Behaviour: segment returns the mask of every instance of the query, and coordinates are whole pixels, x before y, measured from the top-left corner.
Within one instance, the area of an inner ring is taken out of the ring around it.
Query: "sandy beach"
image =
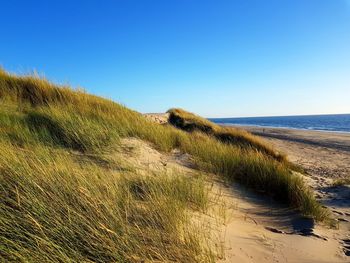
[[[340,178],[344,178],[350,175],[350,134],[300,130],[244,126],[243,128],[261,137],[274,146],[276,150],[287,155],[288,159],[294,163],[300,165],[306,172],[304,179],[315,191],[317,199],[332,212],[332,216],[337,222],[337,228],[331,229],[327,226],[316,224],[311,220],[303,217],[270,199],[255,194],[236,184],[224,186],[220,183],[214,186],[226,202],[229,213],[226,224],[217,226],[223,234],[220,242],[223,246],[223,257],[221,262],[346,262],[350,252],[350,187],[345,185],[334,187],[333,183]],[[146,117],[153,121],[161,124],[166,123],[168,115],[163,114],[148,114]],[[183,159],[179,160],[177,155],[175,159],[180,165],[185,166]]]
[[[322,177],[328,179],[333,179],[346,177],[350,176],[350,133],[327,132],[323,131],[302,130],[279,128],[272,128],[249,126],[240,126],[243,128],[251,132],[256,135],[263,137],[272,144],[273,144],[276,149],[288,155],[289,160],[300,165],[312,176]]]
[[[211,205],[213,211],[199,221],[204,229],[207,224],[211,226],[213,236],[211,245],[219,256],[218,262],[226,263],[237,262],[247,263],[252,262],[301,262],[316,263],[347,262],[347,248],[350,244],[349,227],[348,223],[344,221],[340,223],[339,229],[331,229],[326,226],[316,224],[310,219],[301,216],[291,209],[269,198],[256,194],[237,184],[225,183],[211,174],[205,175],[215,181],[208,180],[209,186],[216,202]],[[115,157],[137,166],[137,171],[142,172],[146,170],[155,171],[161,170],[170,175],[174,171],[181,171],[192,176],[199,171],[194,170],[191,156],[175,150],[168,154],[162,153],[152,148],[152,146],[137,139],[122,140],[122,145],[129,150],[130,154],[121,154]],[[221,213],[224,207],[226,213]]]
[[[340,178],[350,178],[350,133],[343,133],[316,131],[300,130],[276,128],[269,128],[244,126],[240,128],[246,129],[254,134],[262,137],[270,143],[279,151],[285,153],[290,161],[303,167],[307,175],[305,178],[314,189],[318,200],[331,209],[337,219],[346,225],[345,229],[349,232],[350,210],[350,189],[349,185],[334,186],[334,182]]]

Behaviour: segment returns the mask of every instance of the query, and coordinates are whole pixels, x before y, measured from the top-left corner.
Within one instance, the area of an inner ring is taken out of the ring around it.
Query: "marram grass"
[[[327,219],[327,212],[314,199],[313,194],[300,177],[293,173],[284,159],[257,138],[246,132],[236,140],[229,136],[230,142],[204,129],[195,129],[190,133],[177,129],[170,125],[158,125],[147,120],[141,114],[114,102],[65,87],[57,86],[36,76],[15,76],[0,70],[0,145],[2,153],[0,159],[0,261],[41,262],[138,262],[144,260],[192,262],[206,262],[213,259],[211,252],[202,246],[201,237],[193,231],[188,212],[205,210],[208,199],[204,185],[193,178],[157,176],[145,178],[132,172],[102,166],[94,161],[82,162],[76,160],[77,152],[82,156],[98,156],[117,147],[121,137],[136,137],[149,142],[160,151],[168,152],[175,148],[192,155],[198,168],[239,182],[251,188],[272,196],[298,210],[303,214],[319,220]],[[214,124],[207,122],[208,127]]]
[[[71,154],[61,150],[55,150],[40,146],[31,147],[31,149],[21,149],[3,141],[0,145],[6,155],[0,156],[0,197],[0,262],[33,262],[139,262],[143,260],[188,262],[207,261],[212,255],[201,247],[200,230],[191,224],[188,211],[205,211],[208,203],[208,193],[202,178],[191,178],[181,175],[168,176],[160,174],[146,177],[130,173],[117,173],[86,162],[82,165],[74,160]]]
[[[173,125],[183,130],[191,132],[195,131],[199,131],[204,133],[210,135],[220,141],[226,143],[236,145],[243,147],[250,147],[262,152],[270,156],[279,161],[286,161],[286,156],[282,154],[277,152],[268,144],[264,142],[259,138],[248,132],[242,129],[237,128],[233,127],[223,127],[213,123],[206,119],[194,114],[178,108],[168,110],[169,116],[169,122]]]

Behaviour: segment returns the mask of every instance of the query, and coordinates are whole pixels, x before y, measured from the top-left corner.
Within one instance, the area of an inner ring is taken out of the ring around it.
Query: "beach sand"
[[[338,220],[340,229],[346,237],[350,237],[350,186],[346,185],[334,186],[334,183],[340,178],[350,178],[350,133],[344,133],[317,131],[287,129],[277,128],[266,128],[260,127],[242,126],[241,128],[248,130],[254,134],[262,137],[270,143],[279,151],[285,153],[290,161],[303,167],[306,172],[305,179],[316,192],[316,198],[333,212],[334,217]]]
[[[342,178],[350,176],[350,133],[342,133],[318,131],[300,130],[277,128],[267,128],[251,126],[240,126],[243,128],[251,132],[256,135],[263,137],[273,145],[278,150],[288,155],[289,160],[302,166],[311,176],[315,176],[330,179]]]
[[[221,182],[215,175],[207,174],[208,178],[217,178],[218,182],[209,181],[213,189],[225,202],[225,219],[224,223],[214,217],[210,219],[215,235],[213,246],[214,250],[218,248],[221,256],[219,262],[227,263],[236,262],[267,262],[311,262],[315,263],[324,262],[349,262],[350,254],[350,186],[332,186],[334,179],[349,176],[350,166],[350,135],[346,134],[309,131],[252,127],[242,127],[262,137],[272,144],[276,150],[285,153],[292,162],[301,165],[307,173],[304,177],[306,182],[315,190],[317,199],[329,208],[337,222],[337,228],[333,229],[303,217],[294,211],[266,197],[251,192],[245,188],[233,183],[229,184]],[[165,169],[178,166],[179,170],[192,169],[191,157],[179,152],[168,155],[160,153],[148,146],[142,146],[144,159],[148,167],[161,167]],[[160,114],[154,115],[150,114],[147,118],[161,124],[166,123],[166,116]]]
[[[344,254],[345,246],[349,245],[343,230],[330,229],[321,225],[317,225],[310,219],[304,218],[289,208],[269,198],[254,193],[234,183],[225,183],[212,174],[205,174],[212,198],[208,214],[200,216],[193,215],[194,223],[204,231],[211,232],[212,237],[208,243],[217,255],[217,261],[223,263],[239,262],[243,263],[256,262],[260,263],[279,262],[338,263],[347,262],[348,257]],[[190,155],[175,150],[170,153],[162,153],[153,148],[150,144],[135,138],[121,139],[121,152],[110,157],[136,167],[135,172],[147,175],[150,172],[163,172],[170,175],[180,173],[186,176],[195,176],[198,172],[194,168]]]
[[[332,258],[336,251],[342,250],[345,255],[350,256],[350,185],[333,186],[337,178],[350,178],[350,133],[343,133],[276,128],[267,128],[251,126],[241,126],[239,127],[261,137],[273,145],[276,150],[287,155],[290,161],[301,166],[306,171],[305,180],[316,192],[316,198],[331,211],[338,224],[338,230],[332,230],[318,226],[313,227],[314,231],[328,240],[323,242],[316,238],[302,238],[297,235],[283,235],[260,232],[264,238],[262,244],[258,245],[259,238],[254,240],[249,244],[238,249],[233,249],[233,259],[238,255],[245,257],[241,249],[250,251],[249,255],[256,258],[256,256],[270,262],[336,262],[348,259]],[[291,222],[295,221],[292,216],[285,216],[277,212],[275,205],[268,205],[274,213],[260,213],[266,203],[262,206],[256,206],[256,202],[249,200],[249,206],[254,208],[247,213],[263,226],[273,226],[282,231]],[[252,224],[247,231],[244,223],[233,221],[228,227],[227,231],[232,233],[228,238],[232,244],[238,244],[240,238],[239,233],[245,235],[253,228]],[[275,251],[268,257],[264,257],[261,251],[268,239],[268,245],[273,245]],[[247,192],[238,193],[240,206],[246,207]],[[264,203],[263,198],[258,197],[254,200],[260,200]],[[244,262],[255,262],[255,260],[248,261],[246,256]],[[231,262],[228,256],[225,262]],[[251,211],[259,211],[256,215]],[[305,222],[300,225],[305,228]]]

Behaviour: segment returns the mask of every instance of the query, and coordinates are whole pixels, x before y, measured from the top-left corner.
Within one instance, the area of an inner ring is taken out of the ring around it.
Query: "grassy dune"
[[[245,130],[232,127],[223,127],[215,124],[199,116],[178,108],[168,110],[169,116],[169,122],[176,127],[189,132],[198,131],[202,132],[211,136],[222,142],[238,146],[245,147],[250,147],[266,154],[270,156],[279,161],[286,161],[286,156],[282,154],[278,153],[268,144],[263,142],[261,139],[246,131]]]
[[[170,178],[162,175],[146,178],[130,173],[118,173],[102,168],[91,162],[86,162],[82,165],[77,162],[72,155],[64,151],[50,149],[37,146],[26,151],[17,149],[6,143],[2,143],[0,148],[8,154],[0,156],[1,175],[0,234],[0,261],[47,262],[132,262],[144,259],[168,261],[174,260],[184,262],[201,261],[206,254],[201,249],[199,237],[189,223],[188,206],[194,211],[205,209],[207,202],[207,193],[200,178],[190,180],[180,175]]]
[[[45,261],[70,262],[83,261],[90,262],[131,262],[143,260],[180,261],[184,262],[212,260],[211,254],[202,247],[198,231],[188,231],[191,227],[188,210],[197,211],[205,210],[208,198],[204,184],[196,179],[185,179],[181,175],[172,177],[158,176],[145,178],[125,169],[112,169],[116,164],[95,161],[102,160],[105,152],[113,152],[123,137],[136,137],[149,142],[160,151],[168,152],[176,148],[192,155],[199,169],[212,172],[232,180],[236,180],[249,187],[269,195],[318,220],[326,219],[327,214],[314,199],[313,194],[298,176],[294,175],[282,157],[250,134],[224,136],[225,131],[208,122],[213,131],[198,129],[191,133],[167,125],[163,126],[150,122],[140,114],[114,102],[63,86],[58,86],[36,76],[14,76],[0,69],[0,146],[3,153],[0,158],[0,261],[41,262]],[[229,142],[219,138],[220,132]]]

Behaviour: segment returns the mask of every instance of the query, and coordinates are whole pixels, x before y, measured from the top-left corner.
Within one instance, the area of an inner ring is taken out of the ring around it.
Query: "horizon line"
[[[205,117],[208,119],[224,119],[241,118],[261,118],[278,117],[299,117],[316,116],[323,116],[340,115],[350,115],[350,111],[349,113],[335,113],[311,114],[306,114],[288,115],[273,115],[251,116],[227,117]]]

